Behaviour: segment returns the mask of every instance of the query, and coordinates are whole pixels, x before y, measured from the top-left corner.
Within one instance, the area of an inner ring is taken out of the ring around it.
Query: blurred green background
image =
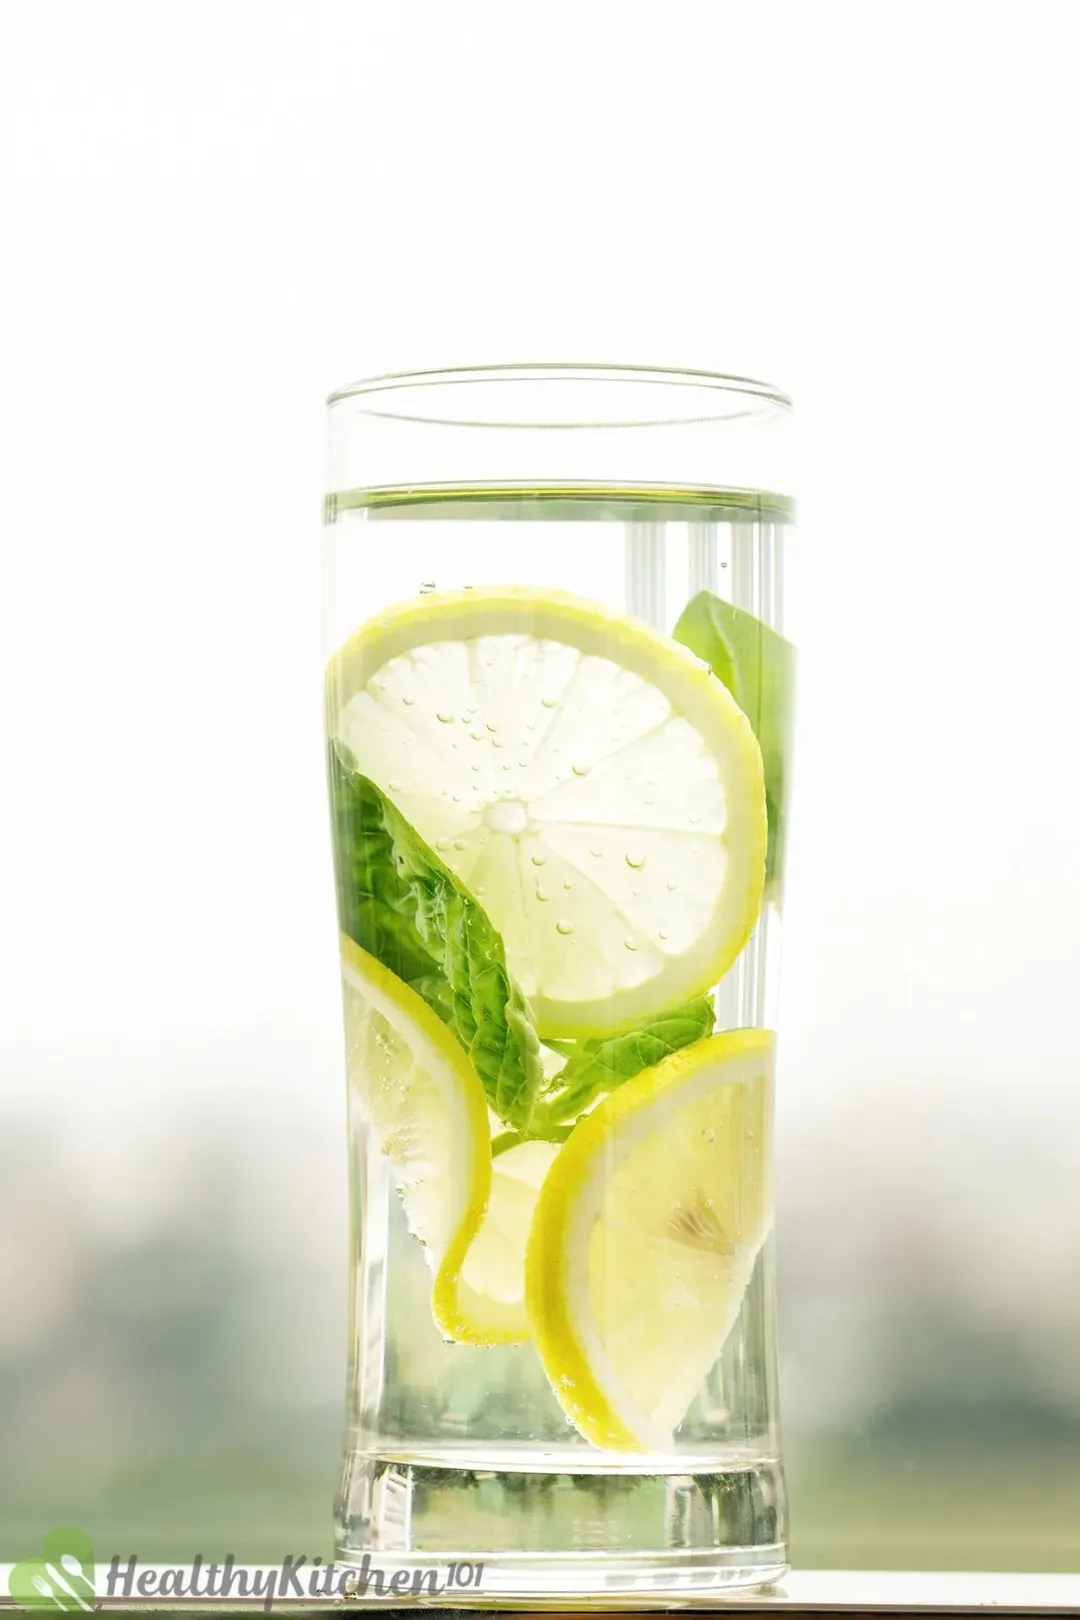
[[[0,1559],[33,1554],[45,1529],[65,1521],[84,1526],[100,1552],[183,1562],[196,1553],[273,1561],[288,1552],[327,1555],[343,1408],[345,1170],[332,1109],[314,1130],[287,1130],[278,1114],[242,1119],[217,1108],[194,1124],[161,1127],[128,1172],[83,1174],[91,1160],[59,1152],[56,1133],[11,1117],[4,1134],[8,1170],[0,1194],[0,1279],[5,1307],[0,1345]],[[805,1567],[1071,1570],[1080,1568],[1080,1435],[1074,1301],[1076,1218],[1064,1154],[1057,1182],[1049,1159],[1026,1193],[1041,1219],[1027,1234],[1017,1191],[1014,1144],[970,1145],[964,1176],[937,1185],[924,1160],[915,1197],[907,1174],[901,1125],[893,1121],[878,1161],[852,1150],[859,1137],[836,1129],[812,1143],[795,1130],[781,1139],[780,1272],[785,1430],[793,1509],[793,1563]],[[1052,1241],[1046,1210],[1072,1214]]]

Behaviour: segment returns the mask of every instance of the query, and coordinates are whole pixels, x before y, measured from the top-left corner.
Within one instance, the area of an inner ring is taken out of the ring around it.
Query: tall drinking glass
[[[422,1597],[455,1565],[483,1566],[476,1599],[665,1601],[774,1580],[785,1567],[786,1505],[777,1429],[771,1181],[774,1005],[787,803],[792,654],[782,626],[782,555],[792,516],[786,461],[788,401],[766,385],[718,375],[623,368],[528,366],[387,377],[345,388],[331,398],[327,529],[327,748],[340,933],[350,1125],[351,1303],[348,1420],[337,1523],[341,1559],[415,1571]]]

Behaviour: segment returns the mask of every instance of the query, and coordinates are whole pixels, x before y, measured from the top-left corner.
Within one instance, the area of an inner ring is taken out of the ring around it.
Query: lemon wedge
[[[530,1002],[542,1037],[590,1037],[632,1027],[709,989],[732,965],[754,927],[762,902],[767,835],[762,756],[750,725],[722,683],[691,652],[641,624],[562,592],[488,587],[422,597],[388,610],[361,628],[332,658],[327,675],[328,728],[479,901],[504,940],[509,966]]]
[[[737,1030],[697,1042],[623,1084],[579,1123],[545,1177],[536,1206],[526,1253],[526,1295],[534,1342],[557,1397],[582,1435],[599,1447],[619,1451],[666,1450],[719,1354],[736,1317],[771,1219],[770,1133],[772,1036],[763,1030]]]

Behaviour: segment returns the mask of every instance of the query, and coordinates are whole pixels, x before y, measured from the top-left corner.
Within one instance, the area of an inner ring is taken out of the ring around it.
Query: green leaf
[[[680,1049],[711,1034],[716,1020],[712,999],[704,996],[663,1013],[639,1030],[580,1042],[562,1070],[553,1078],[535,1113],[534,1128],[540,1135],[579,1114],[597,1095],[611,1090]]]
[[[508,1125],[524,1129],[543,1076],[538,1041],[526,999],[508,971],[502,940],[484,911],[376,784],[361,774],[339,746],[332,743],[328,756],[339,916],[341,930],[418,993],[452,1031],[476,1067],[492,1109]]]
[[[532,1134],[527,1135],[514,1131],[509,1131],[498,1134],[492,1139],[491,1150],[493,1160],[508,1151],[529,1141],[536,1139],[535,1127],[538,1123],[543,1125],[543,1139],[560,1144],[568,1139],[573,1129],[572,1125],[563,1125],[543,1124],[534,1113]]]
[[[673,631],[674,637],[707,662],[749,719],[761,749],[764,768],[768,822],[767,883],[775,891],[782,881],[785,817],[794,681],[794,648],[790,642],[755,617],[705,590],[692,597]]]

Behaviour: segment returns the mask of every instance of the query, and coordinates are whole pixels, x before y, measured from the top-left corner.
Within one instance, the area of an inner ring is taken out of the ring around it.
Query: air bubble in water
[[[556,929],[559,934],[565,936],[574,932],[574,923],[568,919],[559,919],[556,924]]]
[[[460,837],[453,840],[453,847],[459,851],[467,848],[467,839]]]
[[[571,768],[574,775],[580,777],[586,776],[590,768],[587,763],[574,763]]]
[[[539,884],[536,885],[536,896],[539,901],[544,902],[549,899],[548,891]]]
[[[669,892],[675,892],[678,888],[678,882],[673,880],[667,883],[666,887]]]
[[[627,866],[635,870],[640,870],[645,865],[645,856],[638,851],[626,852],[625,859]]]
[[[450,711],[437,711],[436,719],[443,724],[448,724],[452,723],[455,717]]]
[[[543,866],[547,861],[548,857],[546,853],[538,852],[533,854],[531,858],[532,864],[538,867]]]
[[[625,948],[630,951],[637,951],[640,947],[640,943],[635,939],[629,936],[627,936],[624,941]]]

